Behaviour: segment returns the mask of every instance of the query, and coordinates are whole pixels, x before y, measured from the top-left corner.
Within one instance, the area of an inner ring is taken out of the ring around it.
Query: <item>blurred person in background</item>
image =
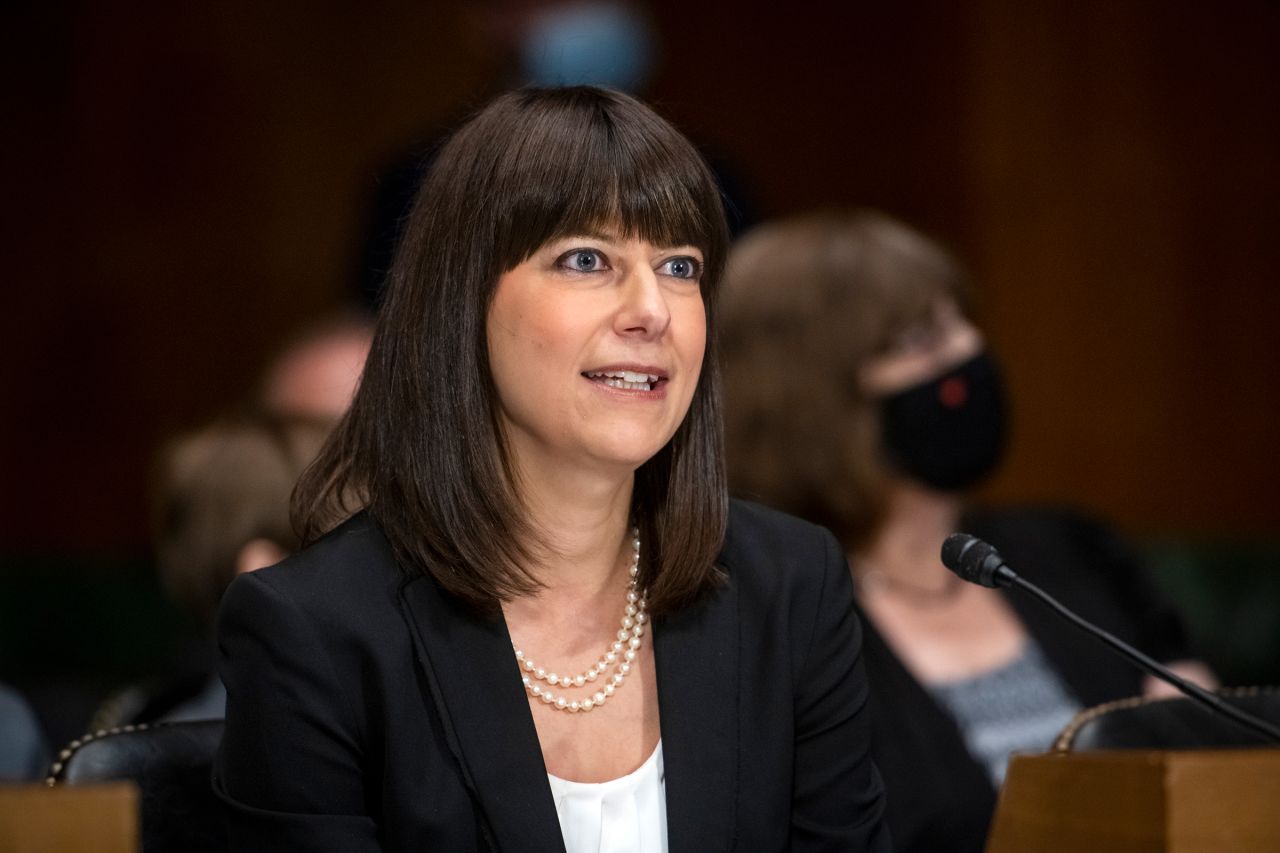
[[[222,595],[236,575],[275,564],[300,546],[289,518],[290,496],[295,482],[317,453],[332,425],[332,420],[255,414],[221,420],[175,439],[160,453],[153,509],[157,570],[167,595],[185,610],[198,626],[201,641],[184,655],[176,671],[156,681],[127,688],[111,696],[97,712],[91,729],[131,723],[222,718],[225,707],[225,692],[214,671],[212,641],[215,618]]]
[[[242,415],[226,418],[173,440],[158,456],[153,488],[153,523],[157,569],[168,596],[195,621],[199,637],[179,652],[172,672],[113,692],[95,711],[89,727],[96,730],[131,723],[221,717],[226,696],[214,672],[212,641],[214,621],[222,594],[236,574],[273,564],[297,548],[298,540],[289,522],[289,500],[293,485],[352,401],[372,338],[373,319],[358,309],[326,316],[305,326],[273,356]]]
[[[1128,549],[1102,526],[1078,514],[1044,507],[976,512],[967,496],[995,470],[1006,442],[1007,406],[998,363],[972,319],[968,277],[949,253],[917,232],[882,214],[866,211],[809,215],[761,226],[742,239],[731,254],[723,301],[727,444],[731,491],[830,527],[842,541],[854,576],[873,692],[873,755],[885,778],[888,818],[896,849],[910,853],[981,850],[1010,751],[1042,751],[1081,707],[1127,696],[1171,690],[1024,597],[966,583],[939,562],[940,544],[961,529],[992,542],[1019,572],[1094,622],[1206,686],[1214,685],[1213,673],[1191,657],[1180,620],[1152,586]]]
[[[272,414],[337,422],[349,407],[367,356],[373,332],[373,320],[361,310],[354,310],[324,318],[306,327],[286,344],[267,369],[257,392],[257,407]]]
[[[290,495],[299,476],[317,454],[332,425],[329,419],[281,418],[264,414],[220,422],[176,440],[163,456],[156,509],[157,565],[166,590],[193,615],[210,638],[221,597],[235,576],[277,563],[298,549],[300,543],[289,519]],[[160,716],[165,720],[221,718],[225,711],[225,691],[215,673],[206,676],[196,693],[181,700]]]

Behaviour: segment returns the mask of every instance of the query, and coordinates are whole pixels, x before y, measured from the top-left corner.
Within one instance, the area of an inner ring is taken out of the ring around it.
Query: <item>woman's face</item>
[[[706,315],[699,281],[704,258],[694,246],[659,246],[606,231],[552,240],[499,279],[487,321],[489,359],[507,439],[520,471],[555,476],[571,465],[632,471],[666,445],[686,415],[699,378],[706,342]]]
[[[930,321],[907,330],[889,351],[869,359],[861,366],[860,377],[863,392],[872,398],[884,397],[925,382],[970,359],[984,348],[983,335],[961,312],[953,302],[943,301],[936,306]]]

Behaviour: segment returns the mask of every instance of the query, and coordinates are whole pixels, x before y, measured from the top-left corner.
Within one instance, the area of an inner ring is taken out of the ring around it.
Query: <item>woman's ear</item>
[[[241,574],[272,565],[279,562],[288,556],[288,552],[274,541],[263,538],[256,538],[245,544],[237,554],[236,563],[236,573]]]

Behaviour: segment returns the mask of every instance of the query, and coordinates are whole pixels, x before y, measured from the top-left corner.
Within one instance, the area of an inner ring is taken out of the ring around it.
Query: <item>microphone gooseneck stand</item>
[[[1280,728],[1239,709],[1215,694],[1179,676],[1147,655],[1079,616],[1036,585],[1022,578],[1006,565],[995,547],[969,534],[957,533],[949,536],[942,546],[941,558],[946,567],[967,581],[991,588],[1014,587],[1026,591],[1063,618],[1100,640],[1146,672],[1170,684],[1186,696],[1242,726],[1273,744],[1280,744]]]

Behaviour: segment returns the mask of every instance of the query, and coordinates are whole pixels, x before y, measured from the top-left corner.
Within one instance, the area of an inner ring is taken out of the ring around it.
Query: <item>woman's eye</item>
[[[578,272],[590,272],[602,270],[606,267],[605,259],[599,251],[591,249],[575,249],[562,255],[558,261],[559,266]]]
[[[659,269],[659,273],[682,279],[698,279],[701,274],[701,265],[694,257],[682,256],[667,260]]]

